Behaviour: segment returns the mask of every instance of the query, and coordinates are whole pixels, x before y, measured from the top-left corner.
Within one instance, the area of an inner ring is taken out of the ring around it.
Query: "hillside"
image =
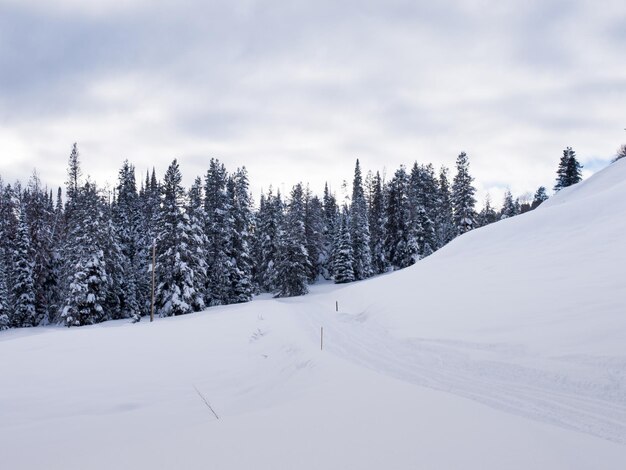
[[[53,327],[0,332],[0,447],[4,469],[212,468],[225,469],[411,469],[504,468],[621,469],[626,461],[626,311],[623,273],[626,260],[623,238],[626,227],[626,160],[620,161],[574,187],[566,188],[535,211],[468,233],[411,268],[346,286],[320,285],[307,296],[280,300],[261,297],[250,303],[209,309],[203,313],[134,324],[118,321],[76,329]],[[320,352],[320,327],[324,327],[324,349]],[[209,401],[219,420],[204,402]]]

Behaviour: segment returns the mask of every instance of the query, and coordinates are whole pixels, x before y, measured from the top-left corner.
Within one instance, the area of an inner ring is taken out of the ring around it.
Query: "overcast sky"
[[[128,158],[141,173],[154,165],[160,177],[173,157],[178,157],[186,184],[206,172],[209,157],[220,158],[230,170],[247,165],[257,201],[261,187],[287,188],[302,179],[319,192],[327,179],[338,192],[342,179],[350,179],[357,156],[365,169],[394,171],[400,163],[424,162],[452,166],[459,151],[467,151],[481,198],[488,190],[498,203],[505,186],[517,194],[553,184],[555,169],[564,147],[572,145],[588,174],[604,166],[626,139],[626,6],[625,0],[569,1],[372,1],[362,0],[258,1],[0,0],[0,173],[5,181],[26,180],[35,167],[46,184],[57,185],[63,183],[71,144],[77,140],[85,173],[102,183],[113,183],[123,158]]]

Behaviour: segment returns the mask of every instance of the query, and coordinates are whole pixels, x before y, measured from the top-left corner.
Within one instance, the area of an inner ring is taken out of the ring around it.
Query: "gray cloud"
[[[625,29],[626,9],[620,2],[562,1],[499,2],[483,1],[310,1],[117,2],[65,0],[56,2],[0,1],[0,173],[5,179],[26,178],[34,166],[50,185],[62,184],[70,143],[78,140],[86,172],[100,181],[113,182],[120,162],[127,157],[142,171],[154,165],[161,174],[174,156],[180,159],[186,182],[205,172],[209,157],[219,157],[231,168],[247,165],[255,189],[288,186],[300,180],[310,181],[314,190],[320,190],[327,179],[337,190],[344,178],[350,178],[356,156],[366,168],[388,170],[415,160],[450,165],[461,150],[467,151],[482,195],[491,190],[497,203],[505,186],[520,194],[543,184],[549,186],[562,149],[570,144],[596,170],[625,138],[623,108],[626,97]]]

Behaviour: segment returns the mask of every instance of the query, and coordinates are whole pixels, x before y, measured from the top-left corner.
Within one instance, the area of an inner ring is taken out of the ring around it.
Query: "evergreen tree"
[[[351,204],[349,221],[350,225],[350,234],[353,250],[353,260],[354,276],[355,280],[360,280],[371,276],[372,271],[371,266],[370,236],[369,224],[367,210],[367,202],[365,198],[362,182],[362,178],[359,160],[357,158],[354,175]]]
[[[338,242],[336,244],[336,252],[333,257],[334,262],[334,266],[333,270],[335,283],[345,283],[355,281],[353,263],[354,261],[352,245],[353,246],[350,235],[347,207],[343,212],[341,219]]]
[[[544,186],[540,186],[535,193],[531,206],[531,210],[535,209],[536,208],[543,202],[548,199],[547,192],[546,194],[546,189]]]
[[[229,194],[233,194],[230,204],[232,213],[231,250],[231,257],[233,261],[233,269],[231,275],[231,292],[227,303],[239,303],[251,300],[254,290],[252,275],[252,269],[253,263],[251,253],[251,232],[253,223],[252,202],[249,190],[247,171],[244,167],[237,170],[229,183]]]
[[[386,223],[385,230],[386,234],[385,245],[386,256],[390,263],[395,268],[404,268],[413,264],[419,259],[419,250],[416,231],[410,227],[410,210],[408,193],[409,181],[405,168],[402,165],[395,173],[394,178],[389,182],[386,213]]]
[[[279,252],[280,227],[282,226],[283,204],[281,199],[280,192],[274,197],[271,186],[266,198],[262,198],[257,220],[257,227],[256,242],[259,258],[257,272],[257,281],[262,291],[267,292],[275,292],[277,286],[276,282],[277,271],[276,271]]]
[[[69,159],[68,172],[68,179],[66,183],[66,197],[67,201],[65,210],[66,216],[68,220],[72,218],[81,182],[82,172],[80,167],[79,156],[77,145],[77,143],[74,143],[72,149]]]
[[[480,213],[478,215],[477,222],[479,227],[482,227],[488,225],[497,221],[497,215],[494,209],[491,204],[491,199],[488,193],[485,197],[485,201],[484,206]]]
[[[511,192],[507,189],[505,192],[504,200],[502,208],[500,215],[500,219],[505,219],[514,216],[518,214],[518,210],[513,199]]]
[[[379,274],[383,273],[387,270],[388,264],[385,252],[385,204],[381,177],[378,171],[372,181],[371,208],[369,212],[370,241],[372,260],[372,270],[374,274]]]
[[[104,203],[94,184],[88,182],[73,195],[72,206],[72,216],[68,224],[68,230],[64,254],[67,264],[65,271],[68,277],[66,293],[61,315],[61,319],[65,322],[66,326],[80,326],[98,323],[107,319],[104,307],[106,305],[110,280],[106,271],[105,250],[105,241],[108,235],[104,211]]]
[[[557,177],[554,189],[557,192],[562,189],[582,181],[582,175],[581,171],[582,167],[577,160],[574,152],[571,147],[567,147],[563,152],[563,156],[561,158],[557,172]]]
[[[617,150],[615,158],[612,161],[612,163],[624,158],[626,158],[626,144],[625,144],[621,146]]]
[[[208,248],[208,241],[204,229],[204,222],[206,218],[203,205],[202,180],[198,176],[195,180],[189,191],[189,202],[186,210],[189,223],[190,245],[190,266],[194,274],[193,278],[195,295],[192,298],[191,304],[193,311],[200,311],[205,308],[206,290],[208,282],[208,273],[206,261],[206,252]]]
[[[476,223],[475,205],[476,201],[474,195],[476,190],[472,184],[473,180],[469,173],[469,159],[464,151],[457,157],[456,164],[457,173],[455,176],[452,188],[452,202],[455,226],[460,235],[474,228]]]
[[[149,312],[151,305],[153,245],[158,234],[158,229],[160,210],[160,197],[161,189],[156,177],[155,169],[153,167],[151,175],[147,171],[145,182],[138,198],[138,210],[140,217],[139,222],[140,230],[138,234],[137,243],[138,243],[136,257],[133,263],[135,267],[137,292],[140,311],[145,313]]]
[[[307,283],[308,274],[310,270],[308,253],[306,247],[304,196],[302,186],[299,182],[292,190],[280,236],[280,247],[276,280],[276,297],[285,297],[303,295],[308,292]]]
[[[55,294],[51,291],[56,288],[57,281],[55,277],[57,273],[53,272],[52,234],[54,219],[54,210],[51,195],[49,196],[47,189],[42,187],[38,176],[35,172],[28,182],[27,188],[22,195],[22,208],[28,221],[28,229],[30,241],[33,267],[33,283],[34,289],[36,318],[34,323],[38,324],[51,316],[49,300]]]
[[[312,196],[308,186],[305,192],[305,226],[306,246],[309,257],[310,272],[309,277],[309,282],[315,282],[320,274],[322,274],[325,248],[324,243],[324,217],[322,201],[316,196]]]
[[[191,260],[192,256],[189,223],[189,219],[184,210],[184,190],[181,185],[182,178],[177,160],[174,160],[167,169],[162,186],[162,202],[159,223],[160,229],[157,238],[157,257],[156,272],[157,284],[155,302],[157,312],[162,316],[172,316],[190,313],[193,309],[193,305],[196,294],[194,287],[194,273],[191,267]]]
[[[146,311],[145,306],[142,301],[141,288],[138,281],[144,274],[147,265],[141,258],[143,238],[142,232],[143,226],[141,214],[141,202],[137,191],[134,167],[126,160],[119,172],[116,201],[113,205],[108,222],[108,229],[109,233],[107,251],[109,274],[111,276],[113,296],[110,297],[110,304],[111,314],[118,318],[129,318],[134,321],[139,321],[142,311]]]
[[[0,258],[0,331],[7,329],[10,325],[10,321],[8,313],[9,311],[8,305],[9,303],[9,298],[8,291],[6,283],[5,274],[6,268],[4,262],[2,258]]]
[[[17,327],[28,327],[37,326],[39,320],[37,317],[35,307],[35,288],[33,280],[33,270],[34,266],[29,227],[26,218],[25,208],[22,207],[20,213],[17,236],[13,259],[15,264],[14,273],[14,283],[11,288],[13,298],[12,307],[12,326]]]
[[[436,209],[437,191],[432,172],[432,168],[422,167],[414,163],[409,180],[409,188],[408,192],[409,204],[409,227],[414,236],[417,241],[419,256],[424,257],[430,255],[437,247],[437,243],[433,218],[436,214]]]
[[[435,228],[437,236],[437,244],[439,249],[448,243],[457,236],[456,227],[454,223],[452,197],[448,176],[448,168],[442,167],[439,174],[438,186],[437,213],[435,220]]]
[[[339,224],[339,214],[336,199],[329,189],[327,182],[324,187],[323,204],[323,237],[322,270],[322,274],[325,279],[331,279],[333,276],[333,254],[335,246],[335,240],[338,230]]]

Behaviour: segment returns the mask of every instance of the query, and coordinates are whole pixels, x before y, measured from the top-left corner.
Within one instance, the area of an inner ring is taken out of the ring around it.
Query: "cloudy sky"
[[[288,188],[299,180],[308,181],[319,192],[327,179],[337,191],[343,179],[350,179],[356,157],[365,169],[392,171],[401,163],[424,162],[452,166],[459,151],[467,151],[481,196],[489,191],[498,202],[505,186],[518,194],[551,184],[563,147],[572,146],[590,174],[606,164],[626,137],[626,4],[623,0],[569,1],[424,1],[366,0],[262,1],[0,0],[0,173],[4,180],[26,179],[36,167],[43,181],[53,186],[64,182],[67,158],[74,140],[78,142],[85,172],[101,183],[113,183],[121,162],[127,157],[142,172],[154,165],[160,175],[175,156],[180,160],[186,185],[207,170],[209,157],[219,157],[230,169],[246,164],[256,192],[271,185]]]

